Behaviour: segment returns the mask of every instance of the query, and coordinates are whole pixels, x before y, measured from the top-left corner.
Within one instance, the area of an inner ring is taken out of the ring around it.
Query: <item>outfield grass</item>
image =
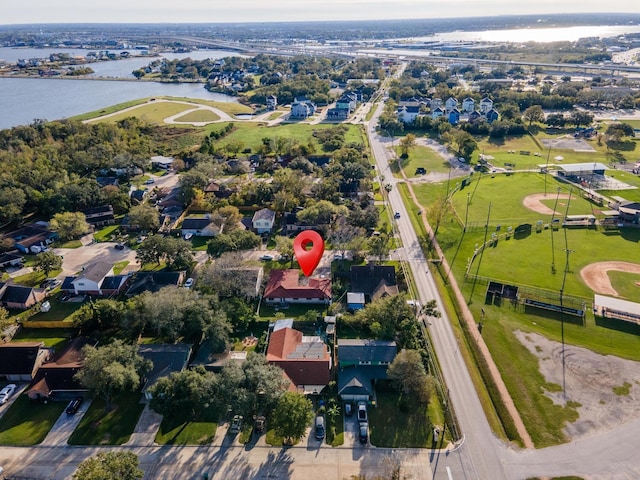
[[[66,402],[51,402],[47,404],[32,403],[26,395],[20,395],[13,403],[0,419],[0,445],[29,446],[35,445],[42,442],[66,407]]]
[[[612,270],[612,271],[607,272],[613,288],[615,289],[622,299],[638,302],[640,299],[640,275],[631,273]]]
[[[175,121],[180,122],[214,122],[220,120],[220,116],[210,110],[200,109],[185,114],[181,116],[174,119]]]
[[[72,445],[122,445],[128,441],[145,406],[140,401],[141,396],[140,392],[126,392],[118,395],[114,402],[114,409],[108,412],[105,411],[105,400],[96,396],[76,429],[69,438],[68,443]]]
[[[155,442],[161,445],[204,445],[211,444],[214,438],[217,428],[217,421],[213,419],[206,421],[184,421],[172,416],[164,416],[155,438]]]

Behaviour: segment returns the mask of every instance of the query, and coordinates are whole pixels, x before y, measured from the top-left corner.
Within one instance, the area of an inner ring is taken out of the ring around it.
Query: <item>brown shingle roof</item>
[[[322,278],[311,278],[305,279],[306,285],[300,283],[300,271],[291,269],[289,270],[272,270],[264,294],[264,298],[308,298],[331,299],[331,280]]]

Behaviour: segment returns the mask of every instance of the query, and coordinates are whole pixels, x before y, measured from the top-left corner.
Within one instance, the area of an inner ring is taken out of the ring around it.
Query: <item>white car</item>
[[[186,288],[191,288],[193,286],[194,280],[193,278],[188,278],[183,285]]]
[[[6,386],[1,390],[0,391],[0,405],[4,405],[8,401],[9,397],[13,394],[16,388],[16,384],[10,384]]]

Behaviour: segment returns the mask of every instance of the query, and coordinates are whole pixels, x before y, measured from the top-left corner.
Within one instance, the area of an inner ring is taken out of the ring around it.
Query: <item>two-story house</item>
[[[264,208],[255,212],[252,218],[252,226],[255,232],[260,235],[267,233],[271,233],[275,222],[275,212],[267,208]]]

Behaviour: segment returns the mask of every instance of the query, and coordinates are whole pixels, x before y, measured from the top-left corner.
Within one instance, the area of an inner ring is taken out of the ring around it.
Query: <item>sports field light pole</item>
[[[549,143],[548,152],[545,166],[544,189],[544,195],[546,198],[547,188],[547,183],[548,167],[550,156],[551,147],[551,143]]]

